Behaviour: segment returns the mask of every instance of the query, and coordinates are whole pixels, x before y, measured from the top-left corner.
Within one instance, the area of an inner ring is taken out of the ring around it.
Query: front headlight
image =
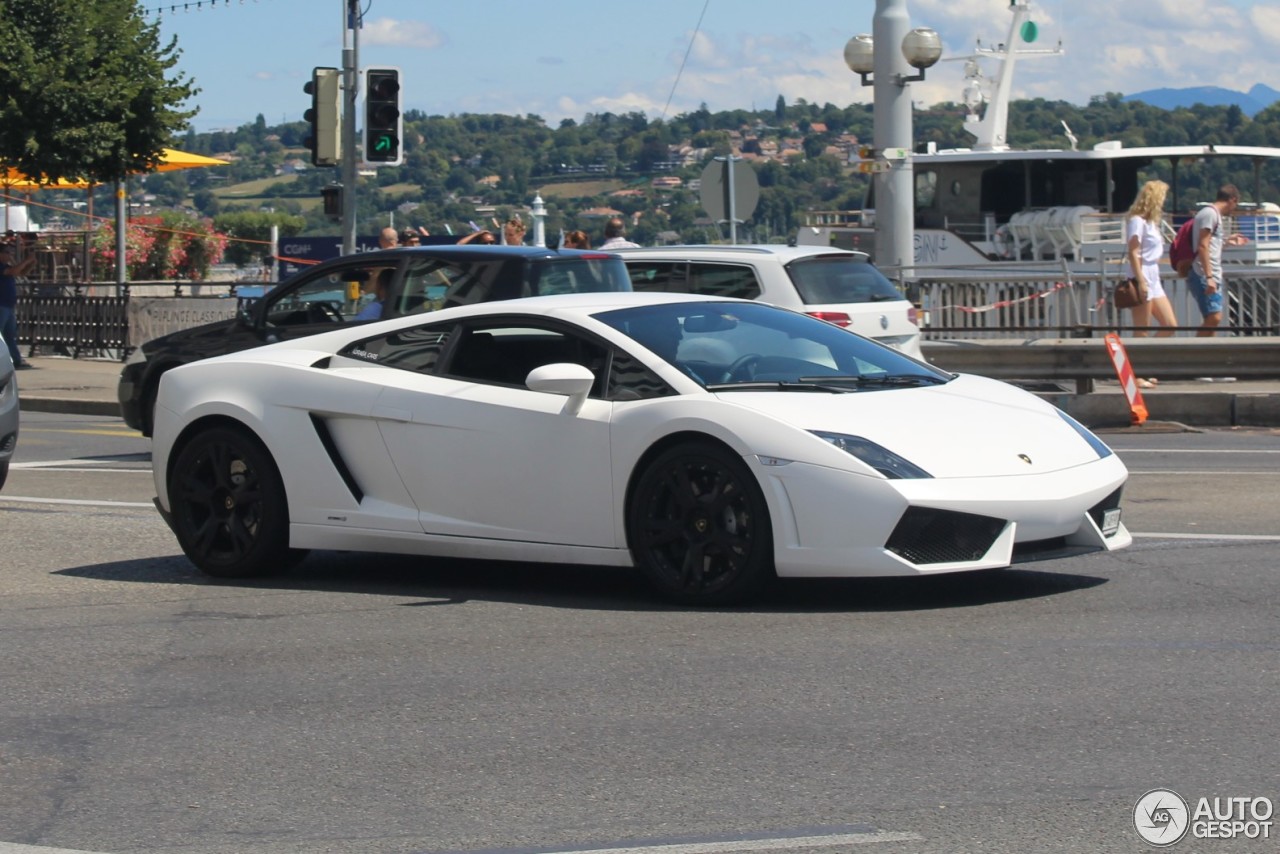
[[[1059,408],[1057,412],[1060,417],[1087,442],[1100,458],[1105,458],[1113,454],[1112,450],[1087,428]]]
[[[932,475],[904,458],[869,440],[858,436],[820,431],[809,431],[850,454],[890,479],[931,479]]]

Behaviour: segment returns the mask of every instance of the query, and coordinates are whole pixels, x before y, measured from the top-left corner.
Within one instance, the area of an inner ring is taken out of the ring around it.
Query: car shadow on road
[[[410,598],[405,607],[436,606],[478,601],[585,610],[638,611],[665,610],[707,610],[743,612],[867,612],[936,610],[1024,600],[1085,590],[1108,582],[1106,577],[1044,569],[1012,568],[923,577],[860,579],[781,579],[756,601],[736,606],[690,607],[667,603],[650,590],[637,572],[626,568],[419,557],[365,553],[319,551],[280,575],[246,580],[213,579],[202,574],[182,555],[92,564],[60,570],[54,574],[100,580],[379,595]]]

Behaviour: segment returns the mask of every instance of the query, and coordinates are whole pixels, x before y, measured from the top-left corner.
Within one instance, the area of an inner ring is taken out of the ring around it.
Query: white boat
[[[1123,220],[1141,185],[1140,169],[1163,162],[1169,168],[1172,210],[1181,217],[1194,211],[1195,205],[1183,196],[1177,182],[1180,164],[1217,158],[1246,158],[1254,165],[1254,185],[1239,188],[1247,200],[1227,226],[1250,240],[1224,250],[1224,262],[1280,265],[1280,205],[1258,203],[1261,169],[1267,162],[1280,162],[1280,148],[1255,146],[1191,145],[1126,148],[1118,141],[1105,141],[1081,151],[1064,121],[1069,149],[1014,149],[1007,144],[1006,128],[1013,71],[1017,57],[1055,55],[1062,51],[1018,48],[1036,33],[1029,21],[1031,0],[1015,0],[1008,6],[1013,16],[1007,38],[995,48],[979,46],[975,55],[966,57],[965,103],[970,110],[964,128],[976,138],[972,148],[927,151],[910,155],[915,183],[915,266],[919,268],[988,265],[995,261],[1087,263],[1095,271],[1100,261],[1117,259],[1124,253]],[[804,245],[828,245],[874,252],[874,195],[870,195],[861,211],[812,211],[798,231],[797,242]],[[983,77],[978,60],[993,57],[1002,67],[992,87]]]

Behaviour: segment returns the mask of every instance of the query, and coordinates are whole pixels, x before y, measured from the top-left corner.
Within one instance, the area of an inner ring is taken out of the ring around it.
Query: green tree
[[[256,263],[263,264],[270,251],[270,236],[271,226],[277,226],[281,237],[297,236],[307,224],[303,217],[281,212],[271,213],[252,211],[236,211],[218,214],[214,219],[214,227],[217,231],[225,233],[229,239],[224,256],[229,262],[244,266]]]
[[[108,182],[132,172],[151,172],[159,163],[163,148],[185,128],[194,111],[183,111],[183,103],[198,91],[182,73],[166,76],[181,56],[174,39],[162,46],[158,24],[146,22],[142,5],[134,0],[40,0],[0,0],[0,159],[29,175]]]

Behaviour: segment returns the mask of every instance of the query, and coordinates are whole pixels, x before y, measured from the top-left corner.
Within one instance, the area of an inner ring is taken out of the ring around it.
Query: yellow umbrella
[[[29,192],[45,189],[86,189],[93,185],[89,182],[82,179],[71,180],[63,179],[53,182],[40,182],[11,167],[7,167],[4,172],[0,174],[0,185],[7,189]]]
[[[41,182],[12,167],[5,167],[0,173],[0,184],[10,189],[25,191],[45,189],[86,189],[95,185],[85,179],[60,179],[55,182]],[[156,171],[163,172],[223,165],[229,165],[229,161],[213,158],[169,148],[165,148]]]
[[[157,171],[163,172],[223,165],[229,165],[229,161],[204,156],[172,149],[165,148]]]

